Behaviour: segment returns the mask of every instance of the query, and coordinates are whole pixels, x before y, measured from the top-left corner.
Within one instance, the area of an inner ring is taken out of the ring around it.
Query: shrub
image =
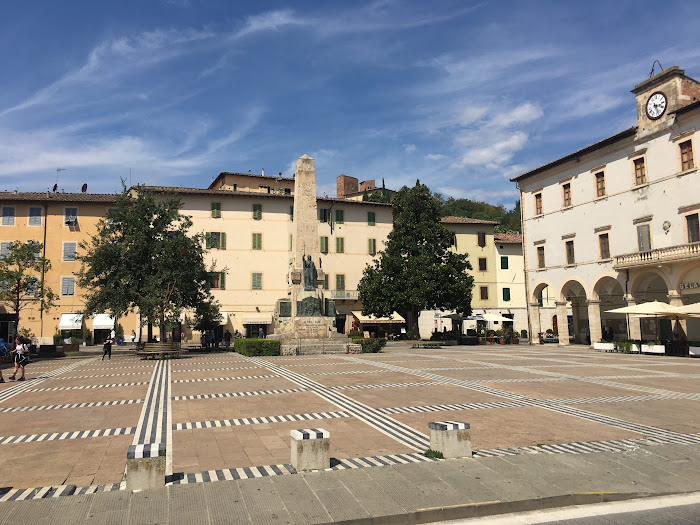
[[[264,339],[234,339],[234,347],[235,351],[243,355],[250,356],[280,356],[280,340]]]
[[[431,458],[442,459],[444,459],[444,456],[442,452],[433,450],[432,449],[428,449],[424,454],[424,456]]]
[[[553,335],[554,333],[552,328],[548,328],[545,333],[548,334],[549,334]]]
[[[351,330],[348,335],[352,338],[361,337],[359,338],[363,337],[363,335],[362,331],[358,330]]]
[[[356,337],[351,339],[354,344],[360,344],[362,347],[362,353],[377,353],[387,344],[387,340],[383,338],[364,338]]]
[[[619,352],[626,353],[630,353],[632,352],[632,348],[635,343],[633,340],[626,340],[624,341],[619,341],[617,344],[617,348]]]
[[[521,331],[521,338],[526,339],[528,338],[528,331],[524,329],[522,330]]]

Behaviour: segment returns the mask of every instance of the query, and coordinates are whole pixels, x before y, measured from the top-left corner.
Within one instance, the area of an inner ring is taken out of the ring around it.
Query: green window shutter
[[[508,257],[506,256],[502,256],[501,259],[501,269],[508,269]]]
[[[368,242],[368,250],[370,255],[375,255],[376,253],[376,240],[374,239],[369,239]]]
[[[293,236],[291,233],[289,236],[289,249],[290,251],[293,250]]]
[[[375,226],[376,222],[376,217],[375,212],[368,212],[368,225],[373,226]]]
[[[290,220],[293,221],[294,219],[294,206],[290,206],[290,210],[289,214],[290,216]]]
[[[211,217],[214,218],[220,218],[221,216],[221,203],[219,202],[212,202],[211,205]]]
[[[345,275],[343,274],[337,274],[336,277],[336,290],[340,291],[344,291],[345,289]]]
[[[262,273],[253,273],[252,276],[252,289],[255,290],[261,290],[262,288]]]
[[[262,234],[260,233],[253,233],[252,236],[252,249],[255,250],[261,250],[262,248]]]
[[[327,274],[324,275],[323,288],[324,290],[328,290],[329,288],[329,275]]]
[[[336,253],[344,253],[344,238],[340,237],[336,237]]]
[[[205,235],[205,245],[206,249],[210,249],[211,247],[211,234],[210,232],[206,232]]]
[[[256,220],[261,220],[262,218],[262,211],[263,209],[262,204],[253,204],[253,219]]]
[[[328,252],[328,237],[326,236],[321,236],[320,239],[320,249],[321,253],[327,254]]]
[[[226,274],[223,270],[221,273],[220,271],[220,284],[219,288],[221,289],[225,289],[225,280]]]
[[[220,244],[219,249],[224,250],[226,249],[226,234],[225,232],[221,232],[220,235]]]
[[[503,300],[506,301],[510,301],[510,288],[503,288]]]
[[[335,214],[336,216],[335,222],[339,224],[344,224],[344,210],[340,209],[338,209]]]

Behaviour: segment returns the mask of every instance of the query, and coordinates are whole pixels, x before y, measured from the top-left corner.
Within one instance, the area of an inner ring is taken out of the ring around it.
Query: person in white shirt
[[[18,381],[25,381],[25,365],[29,362],[28,355],[29,351],[27,345],[23,344],[18,335],[15,340],[15,349],[11,352],[15,354],[14,358],[15,362],[14,371],[10,379],[15,380],[18,369],[21,368],[21,376]]]

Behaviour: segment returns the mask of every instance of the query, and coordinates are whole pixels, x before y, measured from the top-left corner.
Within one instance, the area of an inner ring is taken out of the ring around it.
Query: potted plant
[[[624,340],[626,341],[621,341],[617,343],[617,351],[624,353],[640,353],[640,347],[636,343],[636,341],[630,340]]]
[[[641,353],[658,354],[665,354],[666,349],[664,344],[659,341],[651,341],[645,344],[642,344],[641,349]]]
[[[594,346],[594,350],[601,351],[610,352],[614,352],[615,350],[615,343],[613,342],[608,342],[602,339],[599,341],[594,343],[593,348]]]
[[[65,342],[63,345],[63,351],[64,353],[69,352],[78,352],[79,350],[79,339],[75,336],[71,336],[70,339],[70,343],[66,344]]]
[[[493,330],[488,330],[486,334],[486,344],[495,344],[495,331]]]
[[[498,344],[505,345],[506,341],[505,335],[503,330],[501,329],[500,329],[495,332],[495,334],[498,340]]]

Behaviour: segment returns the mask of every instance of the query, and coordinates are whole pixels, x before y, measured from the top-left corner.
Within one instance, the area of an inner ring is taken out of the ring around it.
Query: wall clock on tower
[[[664,93],[660,91],[657,91],[650,96],[647,102],[646,107],[646,112],[649,119],[654,120],[659,119],[664,113],[667,107],[667,99]]]

